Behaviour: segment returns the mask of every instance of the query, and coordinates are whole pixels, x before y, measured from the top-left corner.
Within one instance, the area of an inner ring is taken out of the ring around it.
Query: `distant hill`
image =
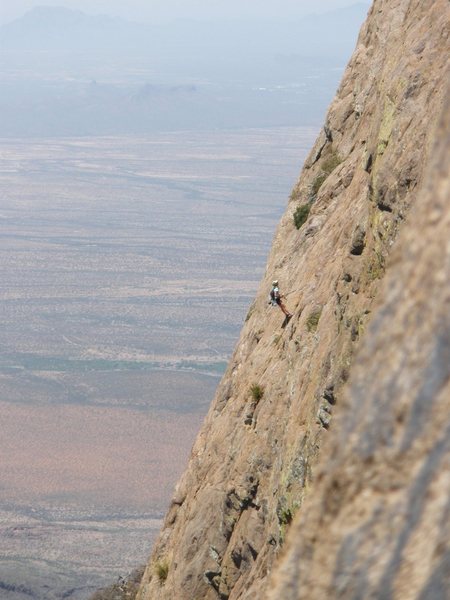
[[[183,129],[315,125],[320,122],[342,74],[344,66],[355,45],[358,30],[366,15],[368,4],[358,3],[347,8],[290,22],[281,16],[277,21],[247,20],[205,22],[189,20],[178,20],[163,26],[143,25],[104,15],[89,15],[82,12],[58,7],[38,7],[0,28],[0,48],[6,58],[0,77],[2,92],[0,99],[0,136],[99,135]]]
[[[87,15],[81,11],[58,7],[41,6],[34,8],[21,17],[0,27],[0,42],[2,49],[20,51],[38,50],[71,51],[106,47],[106,49],[123,44],[130,45],[137,34],[143,39],[146,32],[142,26],[105,15]]]
[[[5,51],[74,51],[103,50],[129,53],[135,51],[152,53],[162,53],[166,56],[178,55],[181,51],[185,58],[205,59],[205,55],[223,59],[240,60],[243,54],[252,56],[290,54],[294,53],[309,56],[341,56],[347,59],[354,46],[357,32],[368,10],[368,4],[360,2],[348,7],[319,15],[312,15],[291,23],[281,17],[276,21],[241,20],[204,22],[187,20],[177,20],[165,26],[153,27],[103,15],[88,15],[80,11],[59,7],[36,7],[20,18],[0,27],[0,46]]]

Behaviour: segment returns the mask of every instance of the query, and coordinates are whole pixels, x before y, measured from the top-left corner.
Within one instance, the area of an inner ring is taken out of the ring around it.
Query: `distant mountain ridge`
[[[106,15],[90,15],[81,11],[60,7],[39,6],[32,9],[19,18],[0,27],[0,44],[3,49],[16,51],[23,50],[77,50],[85,48],[100,47],[106,43],[112,43],[129,42],[137,32],[142,32],[142,26],[119,18]]]
[[[108,22],[117,22],[123,20],[116,17],[111,17],[107,15],[100,14],[96,15],[91,15],[77,9],[71,9],[60,6],[38,6],[29,10],[21,17],[9,23],[5,26],[22,23],[32,23],[33,25],[40,24],[46,25],[51,23],[62,26],[67,24],[93,22],[103,23]]]
[[[127,49],[153,52],[161,48],[174,48],[200,55],[206,52],[229,53],[239,55],[243,49],[259,53],[294,52],[322,54],[341,52],[347,58],[354,45],[356,34],[368,10],[368,4],[360,2],[345,8],[321,14],[316,14],[290,22],[281,18],[273,21],[256,20],[212,21],[176,20],[165,26],[145,25],[106,15],[92,15],[68,8],[43,6],[33,8],[21,17],[0,27],[0,48],[9,51],[79,51],[97,49]]]

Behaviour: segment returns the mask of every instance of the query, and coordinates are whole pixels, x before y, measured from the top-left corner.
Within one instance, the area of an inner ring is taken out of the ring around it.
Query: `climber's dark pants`
[[[279,306],[282,311],[286,316],[290,315],[289,311],[287,309],[281,299],[277,299],[276,302],[278,306]]]

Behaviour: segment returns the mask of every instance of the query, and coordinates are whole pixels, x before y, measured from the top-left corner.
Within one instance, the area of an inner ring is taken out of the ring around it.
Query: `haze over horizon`
[[[163,131],[309,125],[317,126],[337,85],[345,64],[354,46],[358,29],[367,12],[365,2],[350,3],[338,10],[297,20],[261,20],[255,19],[200,21],[177,19],[166,25],[144,24],[74,11],[75,7],[84,8],[83,2],[65,2],[66,8],[48,7],[34,10],[8,24],[0,25],[0,82],[2,86],[0,136],[36,136],[136,134]],[[95,2],[90,11],[101,7]],[[248,13],[236,11],[239,18]],[[199,13],[192,11],[192,20]],[[210,10],[205,16],[217,14]]]
[[[7,6],[4,2],[0,7],[0,25],[21,17],[28,11],[36,7],[42,6],[63,7],[80,10],[88,14],[105,14],[139,22],[159,23],[179,19],[207,20],[240,19],[244,18],[271,19],[279,17],[283,17],[289,20],[303,17],[309,14],[322,13],[359,3],[370,4],[365,0],[322,0],[319,8],[315,0],[280,0],[276,2],[272,0],[248,0],[244,4],[236,0],[225,2],[218,0],[206,2],[206,0],[154,0],[151,5],[143,0],[132,0],[126,3],[116,0],[17,0]]]

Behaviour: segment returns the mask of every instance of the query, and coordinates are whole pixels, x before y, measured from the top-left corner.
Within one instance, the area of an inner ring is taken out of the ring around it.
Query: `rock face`
[[[448,154],[448,117],[438,118],[448,107],[444,98],[448,74],[450,6],[448,0],[375,0],[323,129],[303,169],[278,230],[260,290],[248,314],[238,344],[192,452],[189,466],[177,487],[159,539],[145,573],[138,596],[139,600],[231,600],[321,598],[445,598],[449,560],[449,388],[449,261]],[[283,323],[283,313],[267,304],[270,281],[277,278],[293,319]],[[353,355],[361,337],[366,338],[353,375]],[[404,237],[391,258],[390,253],[401,229]],[[283,546],[283,560],[268,577]],[[389,275],[383,293],[379,294],[386,268]],[[414,592],[405,591],[405,582],[414,584]],[[383,301],[372,321],[372,312]],[[346,383],[352,373],[350,391]]]
[[[411,212],[395,256],[395,264],[387,275],[377,312],[372,321],[353,368],[351,379],[328,449],[323,451],[314,488],[292,528],[283,561],[274,574],[270,600],[349,598],[444,600],[450,597],[450,199],[450,93],[447,99],[420,200]]]

